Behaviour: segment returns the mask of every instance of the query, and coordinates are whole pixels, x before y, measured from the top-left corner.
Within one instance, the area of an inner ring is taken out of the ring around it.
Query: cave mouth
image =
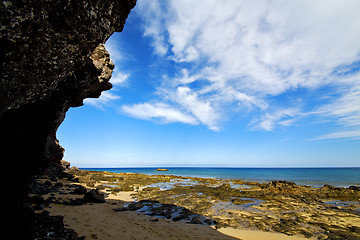
[[[113,86],[109,82],[114,66],[107,51],[102,44],[115,32],[122,32],[127,17],[131,10],[136,5],[136,0],[116,1],[109,0],[97,2],[85,0],[80,2],[68,1],[28,1],[24,2],[14,1],[7,1],[0,4],[0,21],[2,26],[0,32],[0,40],[2,48],[0,55],[1,62],[0,69],[1,74],[0,95],[0,141],[5,172],[5,176],[11,178],[11,183],[6,185],[5,190],[11,196],[5,204],[12,210],[7,219],[8,231],[12,231],[11,236],[15,233],[24,239],[31,239],[32,213],[26,208],[25,204],[32,178],[44,171],[56,171],[60,169],[64,151],[56,138],[56,131],[64,119],[67,111],[70,107],[82,106],[84,98],[98,98],[102,91],[108,90]]]

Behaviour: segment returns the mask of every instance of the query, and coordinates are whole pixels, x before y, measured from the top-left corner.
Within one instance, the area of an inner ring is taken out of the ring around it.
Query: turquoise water
[[[274,180],[282,180],[294,182],[301,185],[308,185],[318,187],[328,184],[334,186],[343,187],[347,187],[351,185],[360,185],[360,168],[197,168],[179,167],[177,168],[166,168],[170,171],[164,172],[157,172],[155,168],[80,168],[84,170],[103,171],[108,171],[116,173],[124,172],[141,173],[145,174],[186,176],[193,177],[201,177],[227,179],[239,179],[248,181],[267,182]]]

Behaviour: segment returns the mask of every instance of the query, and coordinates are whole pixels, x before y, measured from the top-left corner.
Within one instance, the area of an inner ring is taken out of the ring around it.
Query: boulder
[[[94,189],[92,189],[92,190],[88,192],[85,194],[83,199],[87,202],[98,203],[105,203],[106,201],[103,194],[101,194],[98,190]]]
[[[78,187],[77,185],[71,193],[72,194],[80,194],[78,195],[86,194],[87,191],[86,188],[80,185],[78,185]]]

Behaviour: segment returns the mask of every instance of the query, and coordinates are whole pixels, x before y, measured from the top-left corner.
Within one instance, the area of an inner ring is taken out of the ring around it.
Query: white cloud
[[[113,75],[110,80],[111,83],[116,86],[119,85],[123,85],[129,77],[131,75],[127,73],[123,73],[115,71],[114,70]]]
[[[121,99],[120,98],[120,96],[118,96],[108,91],[104,91],[106,92],[102,92],[100,97],[98,98],[88,98],[84,100],[84,104],[88,104],[91,105],[100,109],[104,109],[104,107],[109,105],[110,104],[115,100]]]
[[[152,103],[154,104],[146,103],[141,104],[136,104],[129,106],[128,105],[122,106],[122,111],[136,118],[150,120],[154,119],[159,121],[163,123],[167,123],[178,122],[185,123],[193,125],[197,125],[198,123],[196,119],[189,115],[180,111],[175,109],[168,105],[163,103]]]
[[[162,10],[161,6],[164,4],[161,4],[157,1],[142,1],[137,3],[137,11],[141,12],[142,17],[144,21],[142,22],[145,26],[144,31],[144,36],[149,36],[153,38],[152,44],[155,53],[164,56],[167,52],[168,48],[165,42],[165,38],[166,30],[163,26],[163,18],[166,13]]]
[[[208,126],[211,130],[218,131],[219,131],[219,128],[215,125],[217,125],[217,121],[219,117],[218,114],[211,105],[209,101],[201,101],[198,96],[196,92],[192,92],[192,90],[187,87],[178,87],[177,92],[176,101],[182,106],[189,112],[190,112],[200,121],[204,124]]]
[[[323,106],[319,109],[319,113],[322,115],[335,118],[340,124],[349,127],[353,127],[355,126],[360,127],[360,85],[355,88],[351,89],[347,92],[341,97],[330,104]]]
[[[335,139],[349,139],[356,140],[360,139],[360,129],[352,129],[352,130],[336,132],[327,134],[317,137],[311,140],[318,140]]]
[[[105,43],[105,46],[106,50],[110,53],[112,61],[117,61],[121,60],[124,56],[123,57],[123,52],[120,48],[119,44],[115,39],[111,38]]]
[[[274,111],[270,113],[266,113],[258,120],[252,123],[252,124],[255,128],[262,129],[267,131],[271,131],[275,128],[279,126],[288,126],[292,125],[295,120],[296,122],[296,117],[301,114],[299,110],[294,108],[290,108],[286,109],[282,109]]]
[[[226,114],[224,107],[230,104],[239,105],[250,110],[254,109],[263,113],[261,118],[253,121],[261,129],[272,130],[280,126],[289,126],[300,116],[304,116],[300,103],[284,102],[284,97],[277,101],[272,98],[301,88],[314,89],[325,87],[352,89],[360,80],[360,72],[348,74],[349,66],[360,59],[360,16],[358,12],[360,1],[356,0],[290,0],[260,0],[256,1],[240,0],[200,0],[196,1],[186,0],[144,0],[139,2],[135,12],[144,20],[144,35],[150,38],[156,54],[179,66],[175,71],[171,83],[161,85],[157,101],[166,102],[180,111],[214,130],[218,130],[220,121]],[[354,100],[346,100],[348,91],[343,91],[343,95],[331,107],[338,108],[337,112],[324,110],[316,112],[320,116],[331,116],[340,124],[345,126],[358,121],[358,110],[347,104]],[[270,113],[269,109],[284,109]],[[228,111],[234,111],[235,107],[230,107]],[[313,110],[321,107],[313,106]]]
[[[343,94],[340,98],[336,99],[331,103],[320,107],[314,114],[316,114],[332,120],[339,125],[342,126],[342,130],[335,132],[323,135],[314,139],[314,140],[331,139],[337,138],[356,139],[360,139],[360,85],[350,89]]]

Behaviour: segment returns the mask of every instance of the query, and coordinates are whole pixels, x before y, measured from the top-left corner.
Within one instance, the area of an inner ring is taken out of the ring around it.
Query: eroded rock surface
[[[325,186],[321,188],[316,188],[308,186],[297,185],[291,182],[281,181],[273,181],[268,183],[246,182],[239,180],[227,180],[189,177],[180,177],[169,175],[151,175],[124,173],[118,173],[86,171],[80,171],[75,174],[81,183],[88,187],[95,187],[111,194],[116,194],[124,187],[134,188],[133,196],[136,201],[124,207],[117,208],[113,211],[136,211],[143,214],[170,219],[174,221],[183,220],[189,223],[211,224],[219,228],[225,227],[242,228],[283,233],[290,235],[296,235],[316,239],[360,239],[360,192],[358,186],[342,187]]]
[[[18,227],[25,226],[25,228],[17,233],[29,233],[28,225],[29,217],[24,208],[24,203],[29,187],[31,176],[48,167],[55,171],[63,156],[63,149],[56,139],[56,131],[64,119],[66,111],[71,107],[81,106],[84,99],[90,97],[99,97],[102,91],[110,89],[111,85],[109,82],[114,66],[102,43],[106,41],[114,31],[122,31],[126,19],[130,11],[135,5],[135,0],[112,0],[92,1],[88,0],[72,1],[53,0],[45,1],[32,0],[26,1],[13,1],[0,2],[0,50],[0,130],[1,158],[8,177],[12,177],[11,184],[6,190],[11,197],[8,204],[13,211],[8,224]]]

